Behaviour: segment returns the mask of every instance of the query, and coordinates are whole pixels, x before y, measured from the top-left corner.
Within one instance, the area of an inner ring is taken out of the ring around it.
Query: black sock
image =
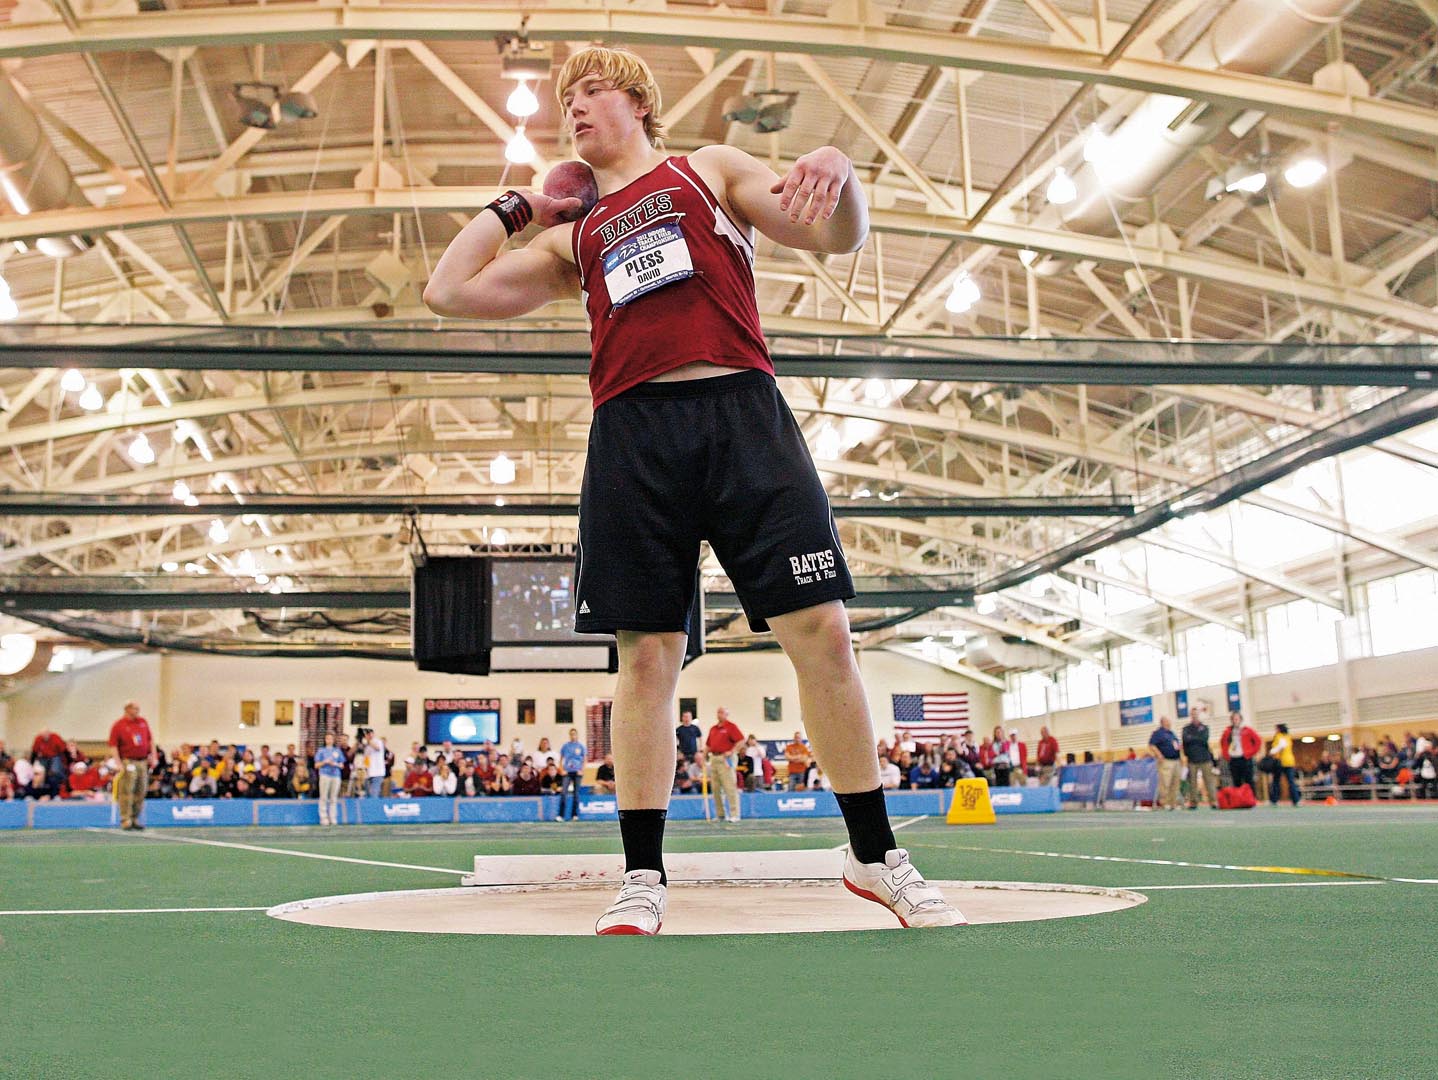
[[[865,792],[846,794],[835,793],[849,833],[851,850],[859,863],[882,863],[888,851],[897,846],[889,820],[882,787]]]
[[[625,856],[626,872],[643,869],[659,871],[661,884],[667,884],[662,855],[663,839],[667,809],[638,809],[634,810],[619,810],[618,815]]]

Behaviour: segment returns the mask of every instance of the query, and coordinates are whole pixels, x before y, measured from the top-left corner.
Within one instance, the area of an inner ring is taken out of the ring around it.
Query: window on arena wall
[[[1119,690],[1121,698],[1128,699],[1149,696],[1161,693],[1164,689],[1163,676],[1163,662],[1166,655],[1162,650],[1139,643],[1134,643],[1122,647],[1115,652],[1119,674]]]
[[[1372,651],[1372,655],[1384,655],[1438,645],[1438,619],[1434,618],[1438,603],[1438,573],[1428,569],[1421,569],[1368,583],[1364,590]]]
[[[1188,686],[1201,687],[1226,683],[1241,678],[1239,648],[1245,639],[1242,634],[1217,624],[1207,623],[1189,629],[1180,634],[1180,648],[1186,668]]]
[[[1267,608],[1261,613],[1262,641],[1265,647],[1268,673],[1273,674],[1334,664],[1337,660],[1337,643],[1334,625],[1343,618],[1341,612],[1305,599]]]
[[[1049,711],[1048,695],[1053,684],[1048,674],[1039,672],[1010,673],[1008,680],[1009,690],[1003,694],[1003,712],[1005,719],[1017,719],[1041,715]]]
[[[1052,680],[1046,672],[1025,672],[1020,677],[1022,716],[1034,716],[1050,711],[1049,697],[1052,687]]]
[[[1001,699],[1001,710],[1005,721],[1020,718],[1017,689],[1003,692]]]
[[[1067,666],[1059,673],[1058,680],[1061,688],[1064,707],[1071,709],[1084,708],[1099,704],[1102,699],[1101,692],[1101,678],[1104,672],[1100,665],[1090,662],[1081,662]]]

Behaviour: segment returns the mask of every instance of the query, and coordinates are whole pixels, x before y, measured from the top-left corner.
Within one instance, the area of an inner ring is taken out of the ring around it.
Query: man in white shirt
[[[367,743],[365,772],[368,796],[373,798],[381,795],[383,783],[386,774],[385,757],[385,745],[376,732],[371,732]]]
[[[886,756],[880,758],[880,772],[881,788],[886,789],[898,789],[901,782],[901,775],[899,767]]]
[[[13,760],[12,769],[15,779],[17,797],[22,798],[29,797],[35,773],[35,768],[28,758],[18,757]]]
[[[750,774],[749,787],[750,791],[759,791],[764,790],[764,772],[763,765],[767,755],[765,747],[757,742],[755,736],[751,734],[748,738],[744,751],[749,758],[752,766]]]

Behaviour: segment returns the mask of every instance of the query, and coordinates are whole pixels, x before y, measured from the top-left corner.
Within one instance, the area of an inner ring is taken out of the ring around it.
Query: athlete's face
[[[636,126],[641,129],[646,112],[628,91],[617,89],[612,82],[595,72],[582,77],[568,88],[564,96],[565,115],[573,134],[576,148],[587,161],[590,153],[603,153],[599,148],[630,136]]]

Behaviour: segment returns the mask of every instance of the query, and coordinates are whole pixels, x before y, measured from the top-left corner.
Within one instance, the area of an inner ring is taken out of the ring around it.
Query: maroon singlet
[[[760,324],[752,268],[754,253],[752,238],[732,221],[685,157],[674,156],[620,190],[601,197],[596,207],[573,229],[573,249],[590,326],[593,355],[589,379],[595,408],[626,390],[683,365],[700,360],[731,368],[755,368],[774,373]]]

